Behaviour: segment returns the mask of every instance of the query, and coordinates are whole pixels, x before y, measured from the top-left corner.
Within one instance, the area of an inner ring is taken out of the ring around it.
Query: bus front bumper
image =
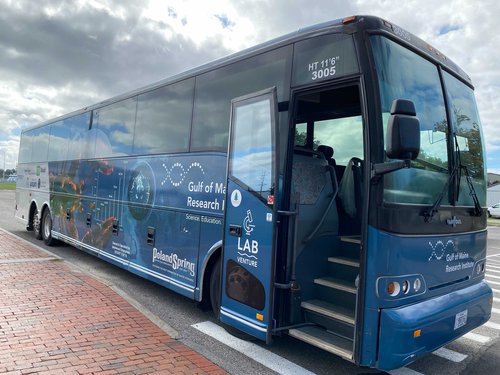
[[[407,365],[427,353],[432,352],[484,323],[490,318],[492,305],[492,289],[482,280],[478,284],[418,303],[400,308],[388,309],[381,309],[378,363],[377,368],[384,370],[390,370]]]

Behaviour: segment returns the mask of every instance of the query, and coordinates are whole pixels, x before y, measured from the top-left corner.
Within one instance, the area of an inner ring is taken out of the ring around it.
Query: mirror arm
[[[411,159],[404,159],[406,160],[401,160],[393,162],[389,162],[372,164],[371,174],[371,178],[373,179],[390,172],[405,168],[411,168]]]

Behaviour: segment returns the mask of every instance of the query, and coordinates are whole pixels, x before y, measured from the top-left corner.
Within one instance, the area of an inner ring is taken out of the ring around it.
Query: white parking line
[[[500,285],[500,282],[496,281],[494,281],[486,279],[487,283],[495,285]]]
[[[496,273],[500,274],[500,268],[496,269],[492,269],[489,267],[487,267],[487,272],[486,270],[487,275],[489,273],[493,273],[497,274]]]
[[[491,340],[490,339],[489,337],[470,332],[462,336],[467,339],[468,339],[481,343],[486,343]]]
[[[458,363],[462,361],[467,358],[467,355],[459,353],[449,349],[445,348],[441,348],[437,350],[432,353],[438,356],[449,360],[453,362]]]
[[[245,355],[252,355],[252,359],[280,374],[302,374],[315,375],[306,369],[255,344],[237,338],[228,333],[221,327],[209,321],[198,323],[191,326],[237,351]]]
[[[494,264],[490,264],[489,261],[486,265],[487,270],[488,269],[491,268],[496,269],[500,269],[500,264],[497,265],[496,263]]]
[[[496,279],[500,279],[500,276],[492,275],[488,273],[488,274],[485,275],[488,277],[495,278]]]
[[[500,314],[500,309],[494,308],[492,308],[492,313]]]
[[[490,321],[489,321],[485,323],[484,326],[497,330],[500,330],[500,324],[495,323]]]
[[[423,375],[422,373],[418,372],[406,367],[403,367],[401,368],[389,371],[388,372],[389,374],[394,375]]]

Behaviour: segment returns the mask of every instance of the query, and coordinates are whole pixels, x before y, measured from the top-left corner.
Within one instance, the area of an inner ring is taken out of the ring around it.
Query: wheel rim
[[[39,213],[36,213],[33,218],[33,223],[34,231],[37,232],[40,230],[40,220],[38,214]]]
[[[47,214],[44,219],[43,226],[43,230],[44,238],[46,239],[50,237],[51,233],[51,221],[50,216],[51,215]]]

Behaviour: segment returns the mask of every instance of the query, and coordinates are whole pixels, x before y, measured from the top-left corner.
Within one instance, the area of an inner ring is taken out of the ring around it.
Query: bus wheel
[[[220,284],[221,266],[221,262],[220,257],[214,263],[211,271],[210,280],[210,299],[211,307],[215,317],[219,318],[220,297],[219,294]]]
[[[35,238],[39,240],[40,240],[43,238],[41,228],[41,221],[38,213],[35,213],[33,217],[33,230],[35,234]]]
[[[47,246],[51,246],[55,244],[56,240],[52,238],[51,232],[52,228],[52,222],[49,209],[45,209],[42,218],[41,231],[44,242]]]

